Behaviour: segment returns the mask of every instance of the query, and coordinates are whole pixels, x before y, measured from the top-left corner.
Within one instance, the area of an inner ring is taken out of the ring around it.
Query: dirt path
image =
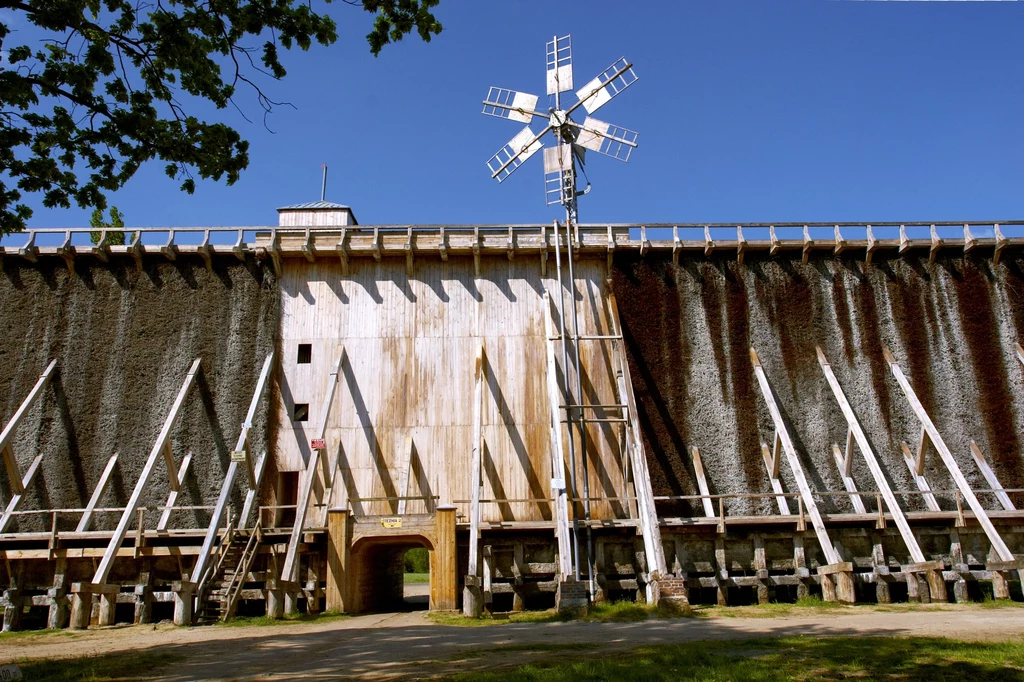
[[[0,642],[0,664],[24,658],[62,658],[143,649],[173,653],[182,658],[166,669],[154,671],[154,679],[173,681],[198,680],[331,679],[346,676],[372,680],[430,676],[514,665],[556,656],[550,645],[588,645],[596,653],[645,645],[701,640],[791,636],[884,635],[924,635],[976,640],[1005,639],[1024,635],[1024,608],[986,609],[967,607],[920,608],[903,612],[882,612],[864,606],[842,610],[768,618],[722,617],[650,621],[635,623],[512,623],[482,627],[456,627],[435,625],[421,612],[360,616],[328,623],[272,626],[179,628],[168,626],[117,627],[78,633],[62,633]]]

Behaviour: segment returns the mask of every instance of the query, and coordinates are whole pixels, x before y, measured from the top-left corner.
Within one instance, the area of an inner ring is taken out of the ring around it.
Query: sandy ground
[[[328,623],[272,626],[176,628],[172,626],[127,626],[15,639],[0,644],[0,664],[25,658],[65,658],[129,650],[149,649],[181,655],[180,660],[163,669],[153,671],[153,679],[170,681],[203,680],[335,679],[349,677],[371,680],[425,677],[503,667],[567,655],[544,648],[554,644],[589,644],[598,646],[587,650],[597,653],[649,644],[764,637],[861,635],[888,636],[921,635],[976,640],[1002,640],[1024,636],[1024,608],[986,609],[967,607],[937,607],[885,613],[865,606],[849,609],[772,618],[720,617],[650,621],[635,623],[508,623],[483,627],[440,626],[429,621],[423,611],[360,616]]]

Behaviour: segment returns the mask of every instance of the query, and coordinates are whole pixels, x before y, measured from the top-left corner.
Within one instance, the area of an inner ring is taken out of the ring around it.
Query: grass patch
[[[26,630],[18,631],[0,632],[0,642],[7,641],[14,639],[29,639],[43,637],[65,637],[74,636],[74,633],[63,629],[44,629],[42,630]]]
[[[1019,640],[999,643],[969,642],[938,638],[850,637],[799,637],[774,640],[703,642],[646,647],[594,658],[540,662],[508,670],[486,673],[476,671],[447,679],[524,682],[548,682],[629,679],[653,682],[674,680],[709,682],[758,682],[862,679],[907,682],[960,682],[971,679],[1016,682],[1024,681],[1024,642]]]
[[[414,573],[410,572],[404,574],[404,584],[419,583],[428,583],[430,575],[429,572],[425,573]]]
[[[431,611],[426,614],[427,618],[439,625],[466,627],[482,627],[515,623],[539,623],[560,622],[568,620],[552,609],[544,611],[526,611],[513,613],[493,615],[485,613],[479,618],[470,618],[465,616],[460,612],[449,612]]]
[[[23,660],[18,662],[25,680],[55,682],[102,682],[110,680],[151,679],[156,669],[165,667],[183,658],[178,654],[136,651],[94,656],[55,660]]]
[[[217,626],[226,627],[271,626],[304,623],[326,623],[349,618],[348,614],[336,612],[322,612],[324,613],[310,614],[286,615],[281,619],[274,619],[267,616],[241,617],[235,617],[225,622],[218,622]]]

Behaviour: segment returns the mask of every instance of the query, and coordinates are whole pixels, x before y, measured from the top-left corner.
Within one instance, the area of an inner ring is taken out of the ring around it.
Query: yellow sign
[[[402,517],[385,517],[381,519],[382,527],[387,529],[400,528],[402,527]]]

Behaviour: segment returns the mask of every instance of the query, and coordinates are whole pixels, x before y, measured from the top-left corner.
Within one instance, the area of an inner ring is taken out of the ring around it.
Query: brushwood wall
[[[814,259],[803,265],[798,256],[773,258],[749,253],[743,266],[727,255],[681,259],[676,267],[669,256],[617,256],[613,275],[655,495],[698,495],[689,447],[699,447],[713,495],[771,491],[760,447],[772,443],[774,427],[753,371],[748,349],[756,348],[813,490],[844,491],[832,453],[833,444],[845,445],[847,425],[817,361],[815,346],[823,348],[895,490],[915,490],[899,443],[917,444],[921,427],[883,358],[883,346],[889,346],[974,489],[989,488],[973,461],[969,441],[976,440],[1005,488],[1024,486],[1021,435],[1024,431],[1024,369],[1016,356],[1016,343],[1024,337],[1024,262],[1019,256],[996,263],[985,257],[940,258],[933,264],[911,252],[907,257],[881,258],[866,266],[862,258]],[[933,489],[952,489],[952,480],[933,450],[924,474]],[[729,501],[727,513],[772,513],[773,499]],[[702,516],[699,502],[659,502],[662,516]],[[855,454],[853,473],[860,490],[877,490],[862,456]],[[847,498],[823,499],[825,511],[852,511]],[[787,491],[798,490],[786,463],[781,478]],[[924,509],[920,496],[903,497],[906,509]],[[944,509],[955,509],[952,496],[939,497]],[[980,495],[986,508],[999,508],[989,495]]]
[[[210,505],[215,501],[265,356],[273,349],[280,297],[273,274],[256,262],[216,259],[210,272],[199,259],[180,256],[174,263],[147,258],[143,272],[129,259],[112,259],[109,265],[78,259],[74,277],[60,258],[42,258],[35,264],[6,261],[0,280],[0,385],[7,388],[0,405],[4,422],[9,420],[51,359],[57,359],[58,372],[15,435],[14,451],[23,473],[36,454],[43,454],[42,466],[22,509],[80,508],[86,504],[111,454],[119,453],[118,466],[99,507],[118,507],[127,501],[194,358],[202,358],[201,369],[173,434],[172,449],[179,465],[187,451],[193,452],[192,467],[178,505]],[[168,491],[166,466],[160,457],[141,503],[148,506],[164,505]],[[267,450],[266,429],[269,400],[264,401],[251,433],[252,452]],[[171,527],[205,527],[210,520],[206,511],[177,512]],[[11,530],[49,529],[49,518],[20,517]],[[98,514],[93,528],[109,528],[116,524],[118,514]],[[77,515],[62,515],[60,529],[75,528]],[[150,511],[146,523],[154,526],[159,514]]]

